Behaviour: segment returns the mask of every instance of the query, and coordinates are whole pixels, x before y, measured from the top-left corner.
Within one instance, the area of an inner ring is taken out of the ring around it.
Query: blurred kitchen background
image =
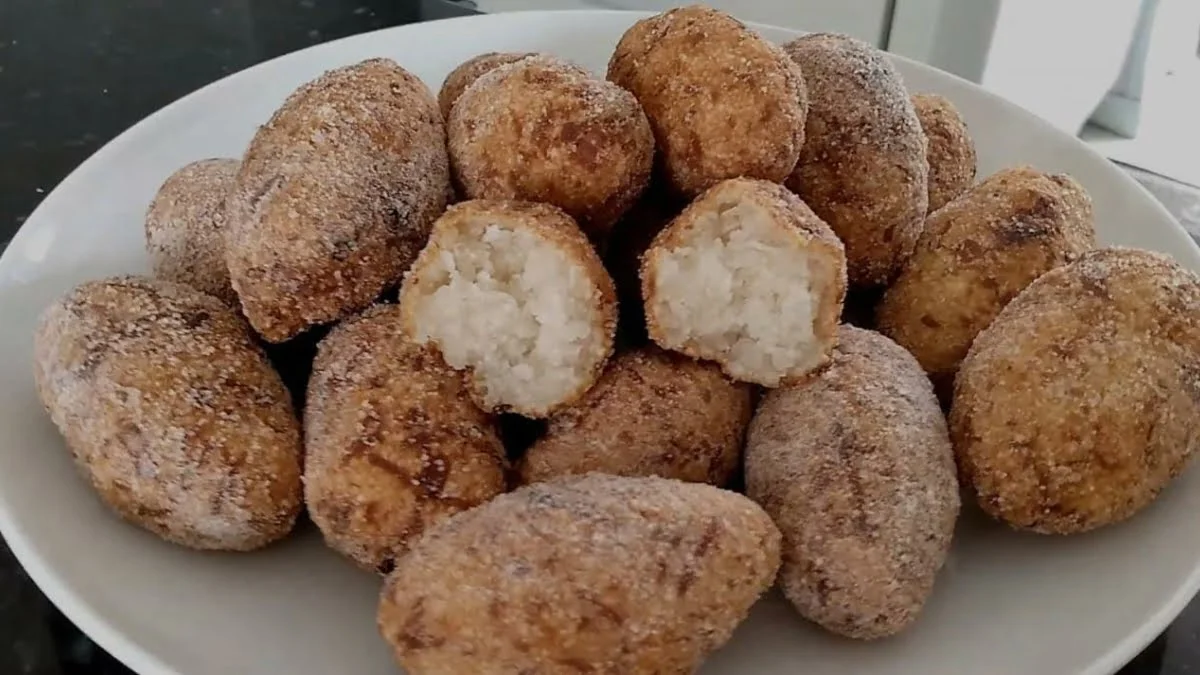
[[[887,50],[925,62],[979,84],[1027,108],[1062,129],[1079,136],[1099,152],[1124,165],[1175,213],[1193,233],[1200,236],[1200,0],[708,0],[707,4],[727,10],[746,20],[812,31],[846,32]],[[688,3],[665,0],[426,0],[431,10],[449,14],[554,9],[626,9],[657,10]]]

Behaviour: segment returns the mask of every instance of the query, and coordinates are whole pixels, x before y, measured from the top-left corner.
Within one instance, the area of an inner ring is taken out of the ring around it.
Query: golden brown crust
[[[481,76],[497,67],[513,62],[532,55],[528,52],[487,52],[468,59],[451,71],[444,81],[438,93],[438,104],[444,119],[449,120],[451,109],[463,92]]]
[[[1071,261],[1096,245],[1091,202],[1085,190],[1069,176],[1046,174],[1026,166],[1002,170],[930,216],[916,250],[893,285],[886,292],[876,314],[880,330],[914,354],[935,381],[949,383],[976,335],[983,330],[1009,301],[1042,273]]]
[[[409,673],[471,675],[618,673],[625,675],[691,674],[706,656],[726,642],[758,597],[770,586],[779,562],[779,533],[763,511],[744,497],[706,485],[651,478],[632,478],[593,474],[523,487],[453,519],[423,537],[399,563],[382,592],[377,625]]]
[[[784,592],[801,614],[831,631],[850,637],[869,639],[896,633],[916,620],[948,553],[960,503],[953,456],[944,419],[930,384],[914,359],[896,344],[876,333],[843,325],[833,364],[809,383],[766,392],[749,430],[745,459],[747,494],[766,509],[783,534],[783,563],[778,580]]]
[[[774,223],[790,228],[814,258],[830,265],[814,305],[814,334],[824,346],[825,359],[821,364],[784,378],[780,384],[793,384],[804,380],[807,376],[827,363],[836,341],[838,324],[847,290],[846,261],[843,245],[831,229],[799,198],[785,187],[767,181],[744,178],[737,178],[724,181],[712,187],[686,207],[680,215],[658,234],[642,258],[641,279],[647,329],[651,339],[661,346],[698,358],[709,358],[693,344],[668,345],[666,333],[652,309],[652,297],[657,285],[657,259],[660,253],[674,249],[686,242],[688,231],[702,214],[722,209],[726,203],[747,201],[763,209]],[[722,369],[732,377],[727,364],[721,363]]]
[[[267,341],[282,342],[312,325],[334,321],[370,305],[385,288],[396,283],[426,241],[430,225],[446,206],[450,188],[443,121],[431,94],[419,79],[387,59],[374,59],[328,72],[293,93],[250,143],[229,202],[226,260],[244,311],[253,326]]]
[[[153,274],[158,278],[187,285],[214,296],[233,306],[237,306],[237,296],[230,283],[228,268],[224,258],[224,234],[226,198],[233,185],[241,161],[227,158],[213,158],[192,162],[173,173],[160,187],[147,211],[144,228],[147,252]]]
[[[1048,272],[1026,288],[977,337],[957,376],[950,425],[962,475],[974,488],[984,511],[1014,527],[1045,533],[1076,533],[1124,520],[1148,505],[1185,465],[1200,441],[1200,278],[1159,253],[1117,248],[1091,251],[1073,263]]]
[[[309,513],[329,545],[367,569],[388,573],[398,555],[424,532],[453,515],[490,499],[506,490],[504,451],[492,420],[474,406],[458,374],[447,366],[432,349],[413,344],[400,330],[400,307],[382,304],[336,327],[321,343],[311,379],[305,416],[305,496]]]
[[[592,366],[592,375],[577,390],[548,409],[497,409],[492,412],[514,412],[537,418],[545,417],[554,411],[577,402],[599,377],[613,349],[617,320],[616,288],[587,237],[569,215],[553,205],[531,202],[496,200],[470,200],[453,205],[436,221],[427,246],[420,254],[403,280],[400,293],[401,315],[404,329],[410,336],[417,333],[416,301],[409,299],[422,292],[427,284],[421,272],[444,253],[444,242],[455,239],[457,233],[480,219],[502,222],[513,228],[524,228],[560,249],[580,267],[594,291],[591,301],[599,316],[595,329],[601,333],[605,346],[602,356]],[[486,409],[487,394],[482,382],[468,371],[466,375],[467,385],[476,404]]]
[[[655,145],[649,122],[633,95],[613,84],[596,78],[580,67],[552,56],[535,55],[495,68],[478,78],[460,97],[448,121],[450,155],[454,172],[467,198],[530,200],[556,205],[573,217],[591,238],[602,241],[617,219],[634,203],[649,181]]]
[[[596,384],[581,401],[551,417],[546,433],[530,448],[519,466],[522,483],[541,482],[565,475],[582,474],[593,471],[626,476],[657,476],[693,482],[704,482],[723,488],[739,465],[744,434],[752,412],[750,387],[729,381],[716,366],[650,347],[617,354]]]
[[[809,107],[806,122],[807,137],[798,162],[787,183],[834,231],[845,244],[851,286],[886,285],[899,271],[916,244],[928,208],[926,140],[900,75],[887,56],[868,44],[848,36],[822,33],[804,36],[787,43],[783,49],[802,68],[808,90]]]
[[[727,13],[701,6],[677,8],[637,22],[624,34],[608,64],[608,79],[634,93],[650,120],[666,177],[675,190],[694,197],[724,179],[745,176],[782,183],[792,171],[805,141],[806,88],[801,71],[779,49]]]
[[[300,508],[300,430],[285,387],[255,343],[245,321],[220,300],[184,285],[138,277],[117,277],[79,285],[45,311],[35,335],[34,375],[38,394],[81,469],[104,502],[125,519],[177,544],[198,549],[251,550],[286,536],[292,528]]]
[[[927,158],[929,166],[928,185],[928,212],[931,214],[969,189],[974,182],[977,169],[977,160],[975,146],[964,119],[950,100],[937,94],[916,94],[911,97],[915,111],[927,140]]]

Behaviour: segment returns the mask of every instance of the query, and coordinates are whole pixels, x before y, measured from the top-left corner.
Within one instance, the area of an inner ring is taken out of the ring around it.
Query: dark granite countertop
[[[0,196],[0,235],[6,243],[47,191],[93,151],[144,116],[200,86],[265,59],[337,37],[398,24],[463,13],[437,0],[174,0],[3,0],[0,4]],[[27,675],[115,675],[130,673],[83,636],[41,594],[0,543],[0,673]],[[1200,603],[1193,603],[1168,633],[1123,671],[1122,675],[1181,675],[1200,669]]]

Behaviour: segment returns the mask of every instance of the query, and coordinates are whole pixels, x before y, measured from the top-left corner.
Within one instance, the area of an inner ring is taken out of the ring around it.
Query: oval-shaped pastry
[[[365,568],[388,573],[395,560],[423,532],[456,513],[478,505],[506,490],[504,450],[492,420],[473,405],[460,377],[431,348],[415,344],[402,333],[399,305],[380,305],[339,325],[321,341],[314,365],[304,417],[306,460],[304,478],[307,509],[329,545]]]
[[[520,463],[520,478],[525,483],[544,481],[563,475],[582,474],[593,471],[626,476],[655,476],[725,486],[739,465],[744,434],[752,412],[751,387],[728,380],[714,363],[704,363],[650,346],[622,353],[613,358],[595,386],[578,402],[551,416],[546,433],[531,446]]]
[[[635,23],[621,38],[608,64],[608,79],[633,93],[644,108],[652,126],[665,178],[676,192],[692,198],[725,179],[747,177],[782,183],[793,170],[805,142],[806,88],[801,72],[780,49],[725,12],[698,5],[673,9]]]
[[[958,366],[978,333],[987,327],[1004,306],[1025,287],[1047,271],[1076,259],[1096,244],[1090,196],[1073,178],[1063,174],[1047,174],[1028,167],[1015,167],[998,172],[929,217],[916,251],[892,286],[887,289],[875,314],[879,330],[912,352],[940,389],[949,389]]]
[[[831,227],[845,245],[850,285],[860,287],[885,285],[893,279],[914,249],[928,208],[928,169],[925,134],[898,71],[883,52],[860,40],[843,35],[820,33],[803,36],[784,45],[784,49],[804,73],[809,102],[806,137],[799,160],[787,183]]]
[[[147,212],[145,223],[146,248],[153,274],[158,278],[188,285],[236,306],[237,296],[232,287],[225,258],[225,240],[226,202],[240,165],[239,159],[214,158],[192,162],[173,173],[160,187]]]
[[[631,207],[648,183],[654,155],[654,139],[646,117],[634,96],[614,84],[596,78],[580,67],[552,56],[534,55],[489,70],[461,94],[448,120],[450,155],[455,176],[466,198],[527,200],[555,205],[571,215],[594,241],[602,242],[620,216]]]
[[[287,390],[259,348],[244,320],[222,301],[181,284],[136,277],[118,277],[81,284],[45,310],[34,338],[34,373],[38,394],[82,471],[103,501],[120,516],[170,541],[198,550],[251,550],[280,539],[291,531],[301,506],[299,426]]]
[[[283,342],[313,326],[335,321],[371,305],[384,289],[394,286],[425,244],[432,224],[445,208],[451,192],[445,132],[441,115],[429,89],[416,77],[388,59],[373,59],[327,72],[294,92],[250,142],[228,204],[226,259],[233,285],[248,321],[269,342]]]
[[[399,562],[383,589],[377,622],[401,666],[412,675],[455,673],[478,675],[609,673],[656,675],[694,672],[706,656],[726,642],[756,600],[772,584],[779,561],[779,532],[764,512],[746,497],[706,485],[655,478],[636,478],[591,474],[526,486],[458,516],[423,536]]]
[[[1013,527],[1037,532],[1064,534],[1082,532],[1127,519],[1146,507],[1186,465],[1200,443],[1200,278],[1159,253],[1120,248],[1092,250],[1073,263],[1049,271],[1022,291],[976,338],[956,377],[950,426],[962,476],[971,484],[984,511]]]
[[[746,493],[769,513],[784,535],[779,585],[800,614],[832,632],[861,640],[896,634],[917,620],[949,551],[960,502],[953,455],[945,421],[931,385],[914,358],[897,345],[878,333],[842,326],[832,365],[806,384],[768,391],[751,423],[745,455]]]

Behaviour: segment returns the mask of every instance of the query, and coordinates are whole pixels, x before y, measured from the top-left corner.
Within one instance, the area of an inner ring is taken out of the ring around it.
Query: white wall
[[[1032,111],[1063,129],[1076,134],[1119,76],[1133,35],[1143,0],[897,0],[889,48],[968,78]]]

